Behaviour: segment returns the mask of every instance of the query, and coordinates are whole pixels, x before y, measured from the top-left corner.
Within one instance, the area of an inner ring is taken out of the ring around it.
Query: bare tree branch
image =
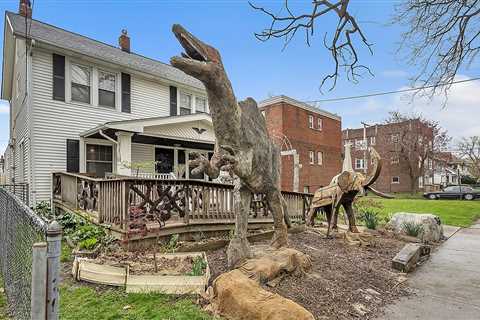
[[[329,13],[335,13],[338,19],[332,39],[328,38],[326,31],[323,41],[325,46],[329,51],[335,63],[334,71],[323,78],[320,88],[322,88],[327,81],[331,80],[332,84],[329,90],[333,89],[341,72],[345,72],[349,80],[355,83],[366,73],[373,75],[370,69],[366,66],[359,63],[358,51],[355,45],[355,36],[373,54],[372,47],[354,17],[349,13],[348,8],[350,0],[339,0],[335,3],[327,0],[314,0],[312,3],[312,9],[310,13],[297,15],[292,12],[287,0],[285,0],[284,5],[286,13],[285,15],[276,14],[262,7],[256,6],[249,2],[250,6],[255,9],[270,17],[272,21],[268,27],[259,33],[255,33],[256,38],[261,41],[267,41],[273,38],[283,38],[285,41],[284,48],[288,45],[299,31],[305,32],[305,42],[310,45],[310,39],[314,34],[316,20]]]
[[[412,79],[415,85],[432,86],[434,87],[423,93],[431,97],[438,93],[447,94],[455,77],[461,68],[468,68],[478,55],[480,48],[480,0],[406,0],[396,7],[396,14],[393,20],[395,24],[408,25],[407,30],[402,35],[402,40],[398,52],[406,52],[407,62],[411,65],[419,67],[417,75]]]
[[[466,161],[469,172],[475,179],[480,180],[480,136],[471,136],[473,137],[463,138],[457,145],[460,157]]]

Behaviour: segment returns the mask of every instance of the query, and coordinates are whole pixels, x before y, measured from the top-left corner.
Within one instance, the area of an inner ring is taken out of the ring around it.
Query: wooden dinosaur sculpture
[[[359,193],[363,193],[367,190],[382,197],[389,198],[393,197],[389,195],[378,191],[371,186],[377,179],[380,174],[382,166],[382,161],[379,155],[373,147],[369,148],[370,155],[373,160],[373,168],[370,175],[366,176],[361,173],[353,171],[350,152],[351,144],[345,145],[345,155],[342,172],[334,177],[329,185],[319,189],[315,192],[309,212],[306,221],[307,225],[313,226],[317,214],[319,210],[324,210],[326,214],[328,225],[327,237],[329,236],[332,228],[337,229],[338,210],[343,206],[348,219],[349,228],[350,232],[358,232],[356,225],[353,207],[353,203],[356,197]]]
[[[248,97],[245,101],[237,102],[229,79],[225,71],[219,52],[214,48],[200,41],[181,26],[177,24],[172,27],[173,32],[185,51],[181,57],[171,57],[171,64],[175,67],[196,78],[204,84],[208,95],[209,106],[218,147],[211,161],[197,154],[191,165],[196,167],[196,173],[203,171],[212,178],[216,178],[221,170],[231,171],[234,175],[234,208],[236,216],[235,234],[229,245],[227,252],[229,266],[232,267],[252,256],[247,238],[248,219],[252,194],[260,193],[265,194],[269,209],[272,213],[274,221],[274,234],[271,246],[277,248],[287,245],[287,218],[286,206],[280,190],[280,153],[278,148],[271,140],[268,134],[265,121],[258,108],[254,99]]]

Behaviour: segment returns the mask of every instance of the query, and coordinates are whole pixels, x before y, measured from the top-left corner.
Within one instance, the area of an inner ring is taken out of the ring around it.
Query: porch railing
[[[107,179],[94,178],[79,174],[65,173],[53,173],[53,200],[73,210],[86,211],[96,222],[111,225],[127,233],[140,233],[169,226],[174,226],[194,224],[233,223],[235,219],[233,203],[233,185],[196,180],[174,179],[161,179],[137,177],[111,177]],[[308,211],[312,195],[294,192],[282,192],[287,204],[288,213],[292,221],[303,221],[305,216]],[[253,196],[249,221],[266,222],[272,222],[272,217],[267,207],[263,195],[258,194]]]

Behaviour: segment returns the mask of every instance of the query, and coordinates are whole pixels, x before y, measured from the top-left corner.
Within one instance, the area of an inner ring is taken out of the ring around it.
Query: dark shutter
[[[61,55],[53,54],[53,99],[56,100],[65,101],[65,57]]]
[[[121,78],[122,106],[122,112],[131,113],[131,78],[130,74],[123,73],[121,74]]]
[[[67,139],[67,143],[66,168],[67,172],[78,173],[79,171],[79,140]]]
[[[174,116],[177,115],[177,88],[174,86],[170,86],[170,116]]]

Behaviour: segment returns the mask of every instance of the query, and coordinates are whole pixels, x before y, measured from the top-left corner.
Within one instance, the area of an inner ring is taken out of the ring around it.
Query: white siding
[[[169,115],[169,87],[158,83],[141,79],[132,75],[131,90],[132,114],[124,113],[115,110],[83,104],[57,101],[52,99],[52,55],[43,51],[35,51],[33,57],[33,107],[34,111],[32,144],[33,148],[33,161],[35,176],[35,186],[36,196],[35,201],[47,200],[50,196],[51,180],[51,173],[55,171],[66,171],[66,139],[78,139],[81,132],[108,121],[113,121]],[[92,91],[92,95],[96,93]]]
[[[154,167],[153,162],[155,159],[155,146],[153,145],[140,144],[132,143],[132,162],[133,164],[138,163],[136,164],[141,163],[152,162],[151,166],[147,168],[140,170],[140,172],[144,172],[153,173],[154,171]],[[133,168],[132,171],[132,175],[136,174],[135,173]]]

